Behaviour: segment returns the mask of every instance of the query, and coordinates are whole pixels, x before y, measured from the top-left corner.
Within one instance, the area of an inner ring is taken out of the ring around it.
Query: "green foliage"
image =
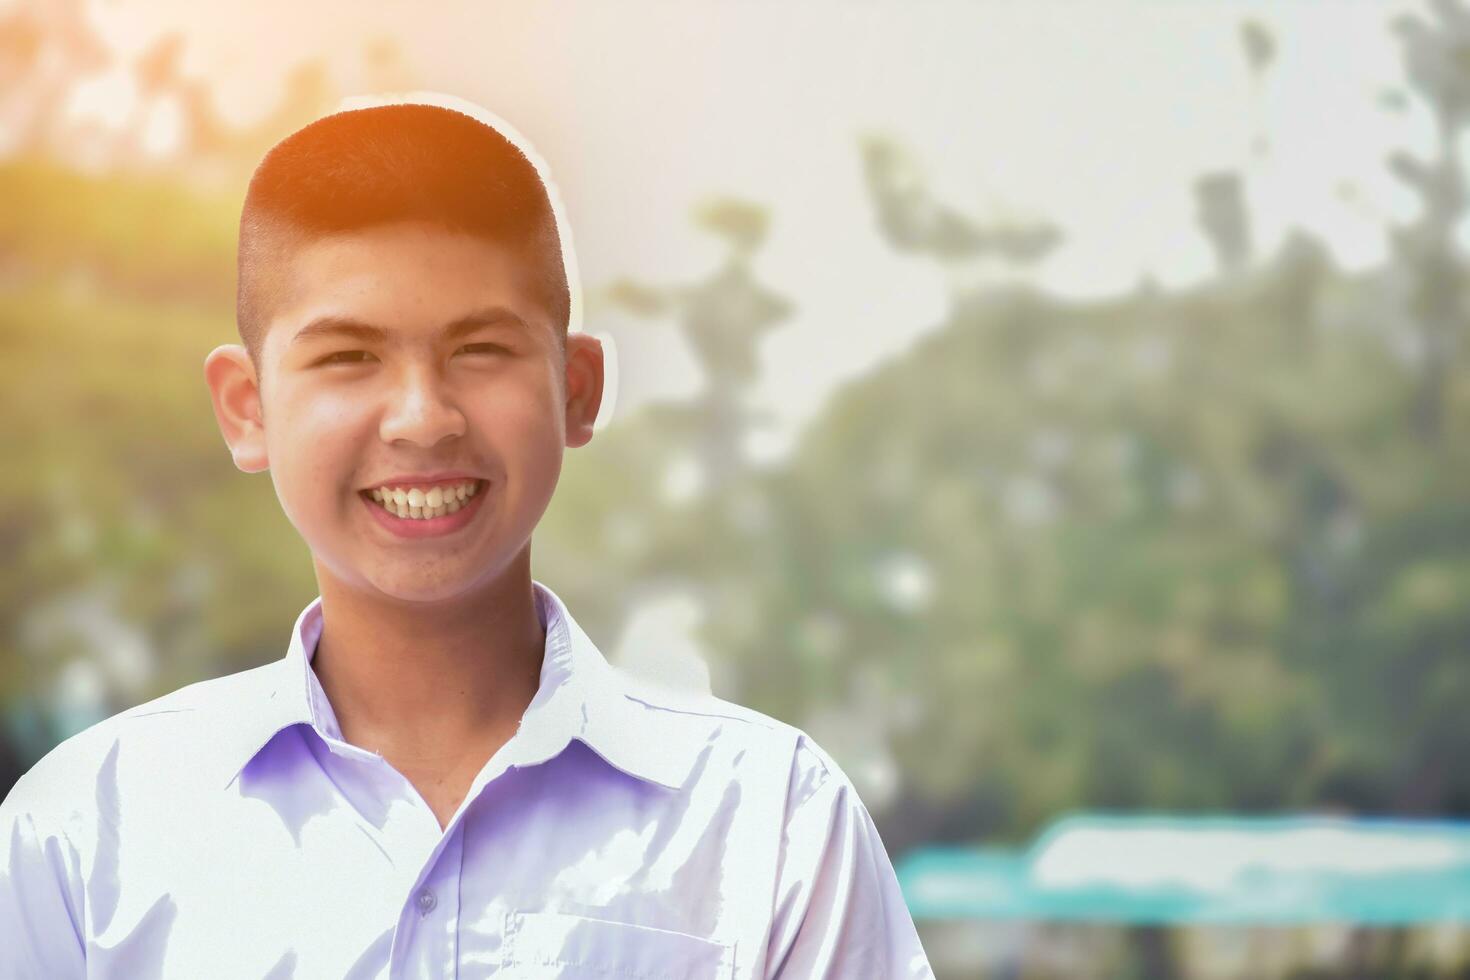
[[[42,160],[21,158],[0,164],[0,199],[9,203],[0,210],[0,267],[10,267],[12,277],[65,272],[83,277],[97,289],[127,294],[167,305],[183,300],[218,306],[233,301],[235,230],[241,200],[181,193],[177,180],[165,176],[96,178],[66,171]]]
[[[1435,32],[1404,22],[1414,93],[1436,112],[1446,138],[1439,161],[1401,160],[1396,169],[1426,205],[1383,268],[1350,275],[1333,267],[1320,245],[1299,236],[1273,256],[1253,256],[1235,176],[1205,181],[1201,211],[1225,273],[1202,288],[1075,305],[1022,288],[955,293],[949,316],[913,349],[839,391],[782,467],[757,470],[739,456],[757,340],[791,313],[791,302],[761,287],[748,263],[770,222],[762,208],[728,199],[709,203],[699,220],[730,245],[731,260],[692,288],[616,283],[604,295],[629,310],[677,317],[711,384],[695,402],[644,408],[568,456],[557,496],[536,535],[536,573],[565,596],[594,637],[611,643],[634,602],[668,584],[692,586],[704,602],[709,655],[730,677],[716,692],[800,725],[846,713],[892,753],[901,783],[883,818],[890,849],[921,839],[1029,838],[1044,821],[1074,807],[1184,810],[1342,808],[1371,813],[1470,814],[1470,777],[1458,762],[1470,749],[1470,437],[1470,373],[1465,362],[1465,267],[1451,237],[1465,210],[1455,140],[1464,126],[1464,74]],[[14,706],[50,688],[69,656],[106,658],[74,637],[36,640],[37,611],[71,595],[99,593],[147,636],[159,670],[124,703],[279,656],[291,619],[313,592],[308,554],[280,512],[266,477],[237,474],[216,432],[200,370],[208,349],[230,339],[235,201],[202,199],[163,179],[80,177],[34,161],[0,166],[0,242],[0,390],[9,465],[0,471],[0,611],[9,645],[0,656],[0,697]],[[863,148],[878,229],[897,250],[945,263],[983,258],[1025,266],[1057,243],[1052,225],[989,229],[931,199],[896,146],[874,139]],[[663,495],[668,471],[693,459],[703,467],[706,491],[679,503]],[[1274,61],[1270,37],[1248,30],[1243,39],[1258,74]],[[830,746],[861,782],[873,760]]]

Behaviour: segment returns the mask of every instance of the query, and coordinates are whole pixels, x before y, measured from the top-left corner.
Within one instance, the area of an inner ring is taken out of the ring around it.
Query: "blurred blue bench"
[[[1063,818],[1044,831],[1029,849],[923,847],[907,854],[895,870],[915,920],[1030,920],[1163,925],[1197,923],[1279,926],[1329,922],[1384,926],[1470,921],[1470,823],[1301,816],[1263,818],[1084,814]]]

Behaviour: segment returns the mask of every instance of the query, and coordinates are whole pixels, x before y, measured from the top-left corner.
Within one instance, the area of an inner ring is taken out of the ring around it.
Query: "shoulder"
[[[653,737],[677,739],[681,744],[714,747],[726,756],[741,756],[786,787],[789,806],[800,805],[819,795],[839,791],[857,798],[848,778],[836,761],[803,729],[746,706],[708,694],[683,691],[656,685],[619,670],[623,696],[638,707]]]
[[[210,750],[256,698],[268,695],[267,665],[220,677],[196,682],[105,718],[61,741],[23,774],[0,804],[0,813],[7,821],[24,815],[39,825],[65,827],[88,823],[103,802],[126,785],[167,782],[173,788],[184,789],[193,778],[210,772]]]
[[[803,733],[793,726],[758,711],[710,694],[676,689],[652,683],[628,672],[614,668],[622,697],[633,706],[653,734],[663,732],[672,737],[684,738],[699,737],[701,741],[718,742],[735,751],[758,747],[766,749],[782,746],[793,752]]]

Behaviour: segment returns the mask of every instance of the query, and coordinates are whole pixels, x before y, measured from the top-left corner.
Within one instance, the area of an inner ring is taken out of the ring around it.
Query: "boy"
[[[559,208],[520,140],[476,112],[417,102],[335,112],[273,147],[252,177],[240,221],[238,321],[242,344],[216,348],[204,363],[215,415],[239,470],[269,471],[285,514],[309,546],[321,594],[299,615],[284,659],[188,687],[97,724],[60,745],[23,777],[0,808],[0,977],[107,977],[904,978],[932,976],[875,827],[843,772],[802,732],[734,704],[649,690],[610,667],[555,594],[530,577],[530,537],[556,486],[564,450],[590,440],[604,385],[600,343],[576,330],[575,265]]]

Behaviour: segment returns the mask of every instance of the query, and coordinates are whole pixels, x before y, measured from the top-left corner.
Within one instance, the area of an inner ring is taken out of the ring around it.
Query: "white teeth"
[[[469,481],[456,485],[437,485],[428,489],[379,487],[370,490],[369,495],[389,512],[401,518],[412,519],[429,519],[457,512],[478,490],[478,481]]]

